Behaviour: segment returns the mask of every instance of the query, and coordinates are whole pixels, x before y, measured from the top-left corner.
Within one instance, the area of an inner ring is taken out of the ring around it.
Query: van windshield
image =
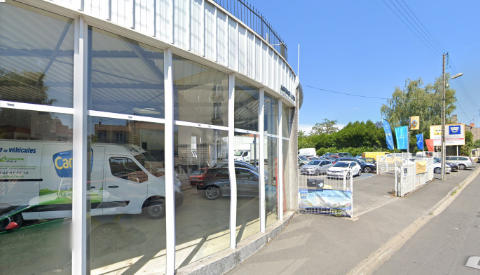
[[[152,155],[148,152],[144,152],[134,156],[137,161],[149,172],[153,175],[157,177],[165,176],[164,175],[164,165],[163,161],[158,160]]]
[[[234,156],[241,156],[243,152],[241,151],[236,151],[234,154]]]

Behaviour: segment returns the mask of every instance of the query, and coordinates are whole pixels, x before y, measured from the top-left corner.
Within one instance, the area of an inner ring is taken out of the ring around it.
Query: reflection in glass
[[[165,269],[165,213],[164,200],[165,196],[164,157],[164,124],[94,117],[89,117],[88,132],[89,147],[88,194],[91,218],[90,223],[90,265],[93,273],[123,272],[127,274],[140,273],[162,273]],[[183,198],[177,181],[176,201],[179,208]]]
[[[29,10],[6,4],[0,4],[0,100],[68,107],[72,107],[73,75],[73,29],[72,20],[44,12]]]
[[[291,170],[290,163],[288,160],[289,151],[289,141],[283,139],[282,144],[282,150],[283,170],[283,195],[284,193],[283,200],[284,198],[283,205],[283,209],[284,213],[286,212],[287,208],[287,200],[288,198],[286,190],[291,190],[289,189],[290,185],[288,184],[289,178],[289,173],[292,173],[293,170]]]
[[[93,110],[163,118],[164,116],[163,52],[132,40],[90,27],[89,32],[92,43],[91,63],[89,93],[89,109]]]
[[[291,133],[292,125],[293,121],[294,109],[289,107],[284,104],[282,104],[282,136],[285,137],[289,138]]]
[[[259,216],[259,178],[258,180],[259,171],[258,167],[259,161],[259,139],[258,135],[235,133],[234,142],[234,155],[236,169],[237,193],[237,242],[238,242],[260,231]]]
[[[279,116],[278,107],[278,100],[267,95],[265,95],[264,106],[264,130],[269,134],[277,135],[278,133],[278,120]]]
[[[201,123],[215,125],[226,126],[228,122],[227,118],[228,114],[228,78],[227,74],[223,73],[183,58],[173,55],[173,73],[175,97],[175,119],[177,120]]]
[[[31,111],[8,109],[0,109],[0,267],[0,271],[8,271],[8,274],[25,274],[42,273],[71,274],[71,254],[70,239],[72,184],[72,116],[68,115]]]
[[[235,128],[236,128],[254,131],[258,131],[258,122],[259,100],[259,93],[258,88],[251,86],[240,80],[236,79],[235,88],[235,112],[234,110]]]
[[[265,149],[265,153],[266,158],[265,163],[265,172],[266,176],[265,183],[266,210],[266,225],[269,226],[277,220],[277,210],[278,188],[277,190],[278,182],[278,138],[266,137],[265,140],[266,144]]]
[[[182,184],[181,190],[185,195],[184,205],[176,209],[175,217],[176,223],[176,263],[177,267],[186,265],[229,247],[230,240],[229,236],[230,188],[229,174],[227,161],[228,153],[228,133],[225,131],[179,126],[175,128],[175,169]]]

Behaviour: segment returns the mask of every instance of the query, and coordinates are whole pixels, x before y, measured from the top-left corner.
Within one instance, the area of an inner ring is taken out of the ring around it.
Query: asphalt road
[[[399,251],[377,270],[375,274],[480,274],[480,269],[477,269],[465,266],[467,259],[471,256],[480,256],[480,177],[477,177],[457,198],[446,210],[427,224],[412,237]]]

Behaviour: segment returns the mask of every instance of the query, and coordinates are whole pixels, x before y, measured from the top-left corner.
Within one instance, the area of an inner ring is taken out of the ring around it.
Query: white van
[[[22,141],[0,140],[0,232],[13,220],[20,225],[23,220],[60,218],[71,217],[71,210],[73,158],[71,143],[36,141]],[[163,169],[139,146],[95,143],[91,147],[89,155],[87,198],[90,202],[91,215],[130,214],[138,214],[143,213],[152,218],[160,218],[164,216],[165,178]],[[181,204],[183,200],[178,179],[175,177],[176,204]]]

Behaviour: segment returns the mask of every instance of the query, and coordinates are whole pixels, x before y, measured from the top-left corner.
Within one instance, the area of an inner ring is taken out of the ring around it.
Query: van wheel
[[[434,173],[437,174],[441,174],[441,168],[438,168],[438,167],[434,169]]]
[[[221,193],[220,194],[220,189],[216,186],[208,186],[205,191],[205,197],[210,200],[214,200],[220,197]]]
[[[156,200],[151,200],[146,202],[144,207],[143,209],[143,213],[148,217],[154,219],[159,219],[164,217],[165,215],[165,207],[164,200],[162,199],[154,199]]]

